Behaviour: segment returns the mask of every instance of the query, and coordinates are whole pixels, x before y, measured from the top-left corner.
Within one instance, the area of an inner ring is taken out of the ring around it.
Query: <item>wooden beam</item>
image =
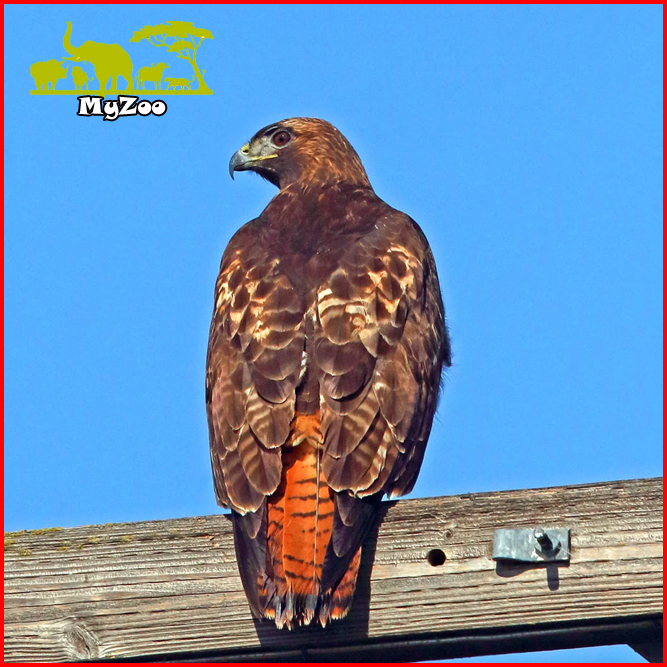
[[[658,478],[540,489],[464,495],[383,503],[380,527],[365,548],[355,604],[349,618],[324,628],[312,627],[279,631],[270,623],[252,620],[236,568],[230,521],[225,515],[11,533],[5,534],[5,661],[18,662],[106,660],[164,662],[256,661],[373,661],[428,660],[519,651],[623,643],[650,648],[655,658],[662,620],[662,480]],[[493,532],[496,528],[531,527],[570,527],[572,560],[569,565],[502,565],[491,560]],[[428,553],[439,548],[447,557],[441,566],[430,565]]]

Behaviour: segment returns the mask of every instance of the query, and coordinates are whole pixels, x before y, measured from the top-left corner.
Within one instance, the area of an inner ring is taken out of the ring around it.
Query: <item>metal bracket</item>
[[[498,529],[494,530],[493,553],[493,559],[532,563],[551,562],[570,562],[570,530],[566,528],[554,528],[544,529],[540,527],[524,529]]]

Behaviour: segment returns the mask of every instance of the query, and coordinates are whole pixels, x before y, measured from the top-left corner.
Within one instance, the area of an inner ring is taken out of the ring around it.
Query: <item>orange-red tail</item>
[[[361,542],[371,525],[379,497],[360,500],[331,490],[321,472],[322,440],[319,430],[319,415],[297,415],[293,423],[292,436],[283,449],[283,471],[282,482],[276,491],[254,515],[235,515],[235,536],[237,555],[246,592],[255,616],[273,618],[279,628],[310,624],[315,617],[324,626],[331,619],[343,618],[349,611],[355,590],[361,557]]]
[[[307,439],[300,444],[287,451],[283,458],[285,484],[268,501],[268,551],[273,564],[277,589],[278,604],[267,615],[276,619],[276,625],[309,624],[314,617],[322,592],[322,575],[324,562],[333,527],[334,507],[332,493],[322,477],[320,462],[321,450],[317,448]]]

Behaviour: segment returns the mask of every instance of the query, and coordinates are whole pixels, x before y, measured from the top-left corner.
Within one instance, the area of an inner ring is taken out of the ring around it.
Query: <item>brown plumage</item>
[[[293,118],[265,127],[231,158],[230,172],[252,169],[281,188],[259,217],[243,226],[232,238],[223,256],[216,289],[207,360],[206,399],[212,464],[218,504],[232,509],[237,557],[244,586],[253,613],[287,627],[344,617],[350,608],[359,566],[362,542],[372,526],[381,496],[396,497],[411,491],[418,474],[435,411],[443,364],[450,365],[450,348],[434,260],[424,234],[412,219],[384,203],[373,191],[358,155],[339,131],[321,119]]]

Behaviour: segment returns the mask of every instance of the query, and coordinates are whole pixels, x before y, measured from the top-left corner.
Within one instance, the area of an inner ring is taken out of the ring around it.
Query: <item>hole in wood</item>
[[[445,553],[440,549],[431,549],[427,554],[427,559],[430,565],[435,566],[440,566],[444,564],[446,559]]]

